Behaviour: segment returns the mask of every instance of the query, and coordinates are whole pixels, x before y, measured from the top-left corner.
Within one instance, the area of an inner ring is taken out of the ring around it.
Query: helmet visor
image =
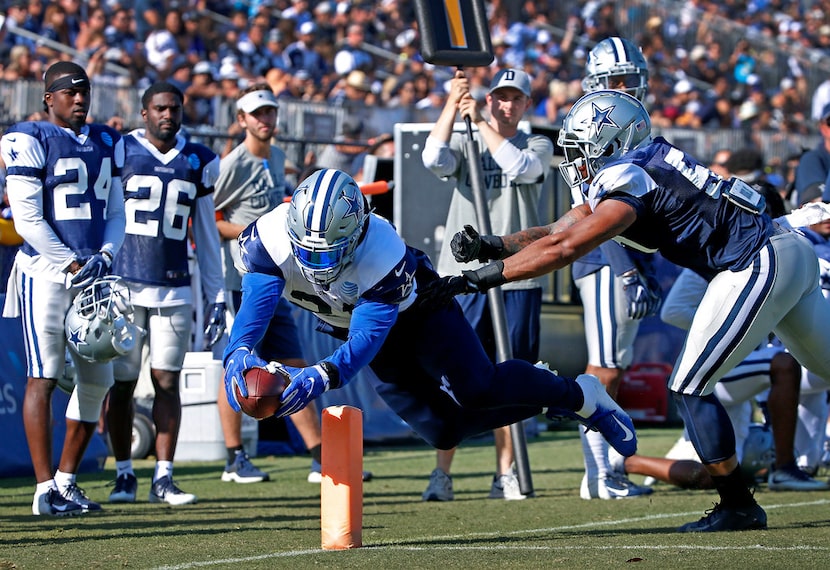
[[[332,268],[340,264],[344,256],[348,242],[341,243],[328,248],[319,250],[315,249],[308,249],[296,244],[292,244],[294,255],[301,265],[312,270],[323,270]]]
[[[607,88],[609,89],[626,91],[636,89],[641,86],[641,78],[639,74],[633,73],[629,74],[611,75],[607,80]]]

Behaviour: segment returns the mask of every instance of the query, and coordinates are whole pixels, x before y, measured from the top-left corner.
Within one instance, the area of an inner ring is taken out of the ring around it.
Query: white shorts
[[[181,370],[185,355],[191,345],[191,332],[193,324],[192,306],[187,304],[172,307],[152,308],[134,306],[133,323],[146,331],[142,341],[137,343],[131,352],[114,360],[115,381],[133,381],[139,377],[142,364],[142,349],[145,344],[149,347],[149,364],[152,369],[177,372]]]
[[[821,377],[830,378],[830,305],[821,294],[818,276],[819,267],[815,252],[809,242],[800,234],[790,232],[771,236],[769,245],[760,250],[750,266],[739,272],[724,271],[717,275],[709,284],[696,312],[684,345],[669,383],[671,390],[677,393],[702,396],[712,393],[717,382],[738,364],[773,331],[797,360]]]
[[[26,356],[27,376],[34,378],[57,379],[63,377],[66,360],[67,346],[65,327],[65,315],[79,289],[66,290],[65,285],[40,277],[33,278],[19,269],[12,275],[15,280],[14,289],[17,293],[18,311],[21,319]],[[112,382],[112,367],[110,363],[89,362],[69,350],[74,363],[78,382],[87,382],[104,385]],[[13,301],[7,298],[7,303]]]
[[[588,364],[603,368],[625,369],[630,365],[633,358],[633,346],[639,327],[639,321],[628,317],[625,296],[621,281],[613,273],[610,266],[604,266],[600,270],[575,280],[575,284],[579,290],[584,310],[584,322],[588,355]]]

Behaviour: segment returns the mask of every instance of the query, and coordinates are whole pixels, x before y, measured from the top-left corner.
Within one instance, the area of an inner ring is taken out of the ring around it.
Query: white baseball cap
[[[496,75],[492,81],[488,94],[492,94],[495,90],[508,87],[516,89],[522,92],[525,96],[530,97],[531,95],[530,76],[522,70],[511,68],[500,70]]]
[[[236,108],[247,113],[252,113],[262,107],[270,107],[279,108],[279,104],[276,99],[274,93],[269,90],[259,90],[248,93],[239,99],[236,103]]]

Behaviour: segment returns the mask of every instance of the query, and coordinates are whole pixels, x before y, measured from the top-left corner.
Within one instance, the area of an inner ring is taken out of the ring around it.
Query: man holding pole
[[[549,170],[553,149],[550,139],[541,135],[531,135],[519,130],[519,123],[532,104],[529,75],[519,69],[503,69],[495,75],[485,100],[489,117],[485,117],[471,94],[469,80],[460,69],[453,78],[445,107],[427,138],[422,155],[423,164],[440,178],[457,180],[445,225],[447,237],[461,231],[477,222],[474,191],[464,135],[452,133],[457,114],[478,127],[473,137],[480,150],[480,161],[487,207],[494,234],[500,229],[510,233],[539,223],[539,203],[543,182]],[[538,278],[512,283],[502,291],[505,312],[509,325],[507,333],[514,358],[534,362],[538,361],[541,300],[541,282]],[[494,429],[497,457],[497,468],[489,497],[509,500],[524,499],[513,465],[514,456],[509,427]],[[465,315],[479,336],[491,359],[496,359],[496,335],[486,293],[458,297]],[[429,486],[423,495],[423,500],[444,501],[453,500],[452,482],[449,473],[455,449],[438,450],[436,469],[431,473]],[[436,269],[442,275],[458,274],[463,267],[453,258],[449,240],[444,240]]]

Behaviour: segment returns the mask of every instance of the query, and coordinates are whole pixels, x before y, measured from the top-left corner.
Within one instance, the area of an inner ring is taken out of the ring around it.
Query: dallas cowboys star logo
[[[595,131],[595,136],[599,136],[605,126],[619,128],[619,125],[614,122],[610,115],[610,113],[615,109],[616,105],[611,105],[603,109],[598,106],[597,104],[592,102],[592,111],[593,115],[591,121],[591,129]]]
[[[360,208],[361,203],[358,200],[358,198],[348,196],[344,193],[343,198],[349,207],[346,212],[343,216],[344,219],[349,217],[354,216],[357,221],[358,215]],[[362,201],[362,196],[360,198]]]
[[[68,338],[69,343],[73,345],[77,349],[81,345],[87,345],[88,343],[81,339],[80,332],[81,334],[81,328],[79,327],[76,329],[70,330],[70,334]]]

